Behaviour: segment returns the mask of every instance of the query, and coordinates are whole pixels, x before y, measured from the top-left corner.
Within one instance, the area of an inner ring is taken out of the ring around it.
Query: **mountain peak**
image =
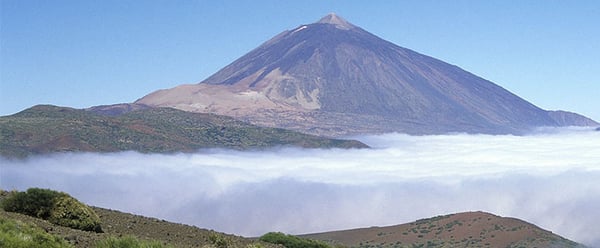
[[[356,27],[341,17],[337,15],[334,13],[330,13],[319,20],[317,23],[326,24],[330,24],[334,25],[338,28],[343,29],[351,29]]]
[[[331,13],[322,18],[318,22],[283,32],[196,85],[182,85],[172,89],[157,91],[135,102],[152,106],[173,107],[184,110],[228,115],[259,125],[280,127],[329,136],[372,133],[401,132],[412,134],[438,134],[457,132],[498,134],[502,133],[523,134],[536,126],[595,125],[593,121],[563,113],[551,114],[493,83],[455,66],[386,41],[348,22],[336,14]]]

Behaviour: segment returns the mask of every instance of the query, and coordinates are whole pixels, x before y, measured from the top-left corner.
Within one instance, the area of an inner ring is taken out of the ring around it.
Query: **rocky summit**
[[[386,41],[354,25],[335,14],[330,14],[315,22],[282,32],[198,84],[182,85],[169,89],[156,91],[140,99],[136,103],[152,106],[172,107],[188,111],[227,115],[259,125],[291,129],[309,133],[332,136],[365,133],[398,132],[413,134],[436,134],[456,132],[499,134],[503,133],[522,134],[537,126],[591,126],[599,124],[581,115],[564,111],[554,112],[544,110],[491,82],[455,66]]]

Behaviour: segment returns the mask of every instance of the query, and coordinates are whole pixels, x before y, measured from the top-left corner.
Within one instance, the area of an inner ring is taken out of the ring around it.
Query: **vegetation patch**
[[[81,230],[88,231],[102,232],[100,224],[100,220],[96,213],[88,206],[80,202],[66,193],[47,189],[31,188],[24,192],[11,192],[1,203],[2,208],[6,211],[11,212],[15,212],[46,220],[54,224]]]
[[[328,244],[322,243],[324,242],[314,240],[301,238],[299,237],[278,232],[269,232],[258,239],[264,242],[283,245],[287,248],[332,248]]]
[[[46,233],[43,229],[14,220],[6,219],[4,217],[0,217],[0,247],[23,248],[68,248],[72,247],[70,244],[60,237]]]
[[[233,242],[227,237],[219,233],[215,232],[211,232],[209,235],[209,240],[213,246],[217,247],[218,248],[226,248],[234,246],[232,244]]]

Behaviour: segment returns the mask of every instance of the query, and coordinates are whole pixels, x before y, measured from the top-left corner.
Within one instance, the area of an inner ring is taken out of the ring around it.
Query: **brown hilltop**
[[[167,106],[189,111],[223,114],[262,125],[288,128],[311,133],[334,135],[355,133],[402,132],[414,134],[433,134],[451,132],[490,133],[521,133],[533,127],[544,126],[597,125],[594,121],[573,113],[563,112],[559,115],[550,113],[532,104],[497,85],[450,64],[396,45],[382,39],[354,25],[333,13],[314,23],[300,26],[292,30],[284,31],[222,69],[199,84],[183,85],[170,89],[156,91],[135,102],[155,106]]]
[[[518,219],[502,217],[483,212],[466,212],[420,220],[412,223],[385,227],[376,227],[303,235],[303,237],[325,241],[329,243],[353,247],[486,247],[584,247],[579,244],[568,240],[536,226]]]

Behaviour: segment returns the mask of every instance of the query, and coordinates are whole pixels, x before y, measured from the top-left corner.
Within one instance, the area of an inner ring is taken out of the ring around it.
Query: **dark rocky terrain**
[[[140,99],[136,102],[154,106],[167,106],[189,111],[221,114],[231,116],[260,125],[279,127],[332,136],[347,134],[398,132],[413,134],[437,134],[450,132],[523,134],[536,126],[586,126],[599,124],[583,116],[565,111],[546,111],[491,82],[458,67],[388,42],[348,22],[335,14],[331,14],[314,23],[300,26],[279,34],[198,84],[192,85],[183,85],[170,89],[157,91]]]
[[[228,117],[211,114],[192,113],[169,108],[150,108],[145,105],[122,105],[97,107],[85,110],[47,105],[39,105],[10,116],[0,117],[0,155],[7,157],[24,157],[29,155],[59,152],[103,152],[134,151],[149,153],[193,152],[203,148],[258,149],[280,146],[293,146],[311,148],[366,148],[365,144],[357,141],[347,140],[329,139],[282,129],[258,127]]]

